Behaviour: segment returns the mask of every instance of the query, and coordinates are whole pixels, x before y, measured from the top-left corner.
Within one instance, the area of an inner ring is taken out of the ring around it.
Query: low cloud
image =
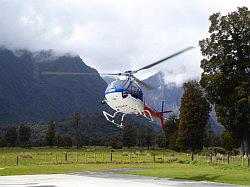
[[[86,63],[95,68],[100,72],[116,72],[139,68],[153,62],[188,46],[195,46],[196,48],[152,69],[137,75],[142,78],[160,70],[166,74],[167,81],[181,83],[192,78],[199,78],[201,72],[200,65],[201,55],[198,46],[198,41],[206,37],[209,25],[208,18],[212,13],[220,11],[223,14],[236,10],[238,6],[249,6],[249,1],[243,0],[236,1],[218,0],[201,1],[195,0],[190,1],[140,0],[129,0],[125,1],[109,0],[105,1],[97,0],[90,1],[74,0],[76,1],[64,0],[60,1],[52,0],[35,1],[31,0],[0,0],[0,45],[4,45],[10,48],[26,48],[31,50],[52,49],[62,52],[70,52],[79,54]]]

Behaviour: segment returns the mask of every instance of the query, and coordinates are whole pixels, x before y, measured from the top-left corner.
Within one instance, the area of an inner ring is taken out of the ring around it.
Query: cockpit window
[[[126,91],[126,94],[131,94],[132,97],[139,99],[143,101],[143,94],[141,89],[137,84],[132,81],[128,80],[119,80],[115,81],[109,84],[107,90],[113,89],[116,88],[122,88],[124,90],[124,94]]]
[[[110,89],[113,88],[127,88],[129,85],[129,81],[125,80],[119,80],[115,81],[109,84],[108,88]]]

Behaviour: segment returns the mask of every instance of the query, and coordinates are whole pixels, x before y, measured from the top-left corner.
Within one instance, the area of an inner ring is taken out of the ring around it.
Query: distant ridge
[[[96,70],[86,65],[79,56],[67,54],[57,54],[52,50],[46,50],[37,52],[33,52],[26,50],[18,50],[14,51],[1,47],[0,52],[0,124],[10,124],[24,122],[38,122],[47,121],[50,119],[58,119],[68,117],[72,112],[89,113],[94,113],[101,112],[104,106],[100,104],[107,84],[100,76],[74,76],[70,77],[50,76],[41,75],[41,71],[55,71],[78,72],[97,72]]]

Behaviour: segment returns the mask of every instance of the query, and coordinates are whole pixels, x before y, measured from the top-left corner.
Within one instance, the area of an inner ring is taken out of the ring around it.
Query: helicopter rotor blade
[[[97,76],[100,74],[96,73],[92,73],[76,72],[55,72],[45,71],[40,73],[42,74],[40,75],[59,76],[76,76],[89,75],[93,75]]]
[[[188,47],[184,49],[172,54],[173,55],[167,56],[167,57],[153,63],[143,67],[137,70],[131,72],[133,73],[133,74],[138,72],[139,71],[146,69],[148,69],[165,61],[170,59],[187,51],[194,48],[195,47],[189,46],[191,47]]]
[[[40,73],[42,74],[41,75],[57,76],[87,76],[85,75],[90,76],[113,76],[128,75],[125,73],[93,73],[77,72],[55,72],[45,71]]]
[[[105,77],[105,75],[116,76],[125,76],[129,74],[126,73],[100,73],[100,75],[104,75]]]
[[[140,85],[149,90],[151,90],[155,88],[150,85],[142,81],[134,76],[132,76],[135,81]]]

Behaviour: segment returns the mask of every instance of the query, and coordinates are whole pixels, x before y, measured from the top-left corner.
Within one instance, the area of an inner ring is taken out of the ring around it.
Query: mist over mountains
[[[0,48],[0,96],[0,123],[16,123],[23,122],[46,121],[50,119],[57,119],[64,118],[75,112],[86,113],[84,114],[101,112],[104,106],[100,104],[106,87],[106,82],[99,76],[55,76],[41,75],[41,71],[55,71],[78,72],[84,72],[89,73],[98,71],[86,65],[79,56],[72,56],[68,54],[59,55],[55,55],[53,51],[42,51],[33,53],[26,50],[11,51],[5,48]]]

